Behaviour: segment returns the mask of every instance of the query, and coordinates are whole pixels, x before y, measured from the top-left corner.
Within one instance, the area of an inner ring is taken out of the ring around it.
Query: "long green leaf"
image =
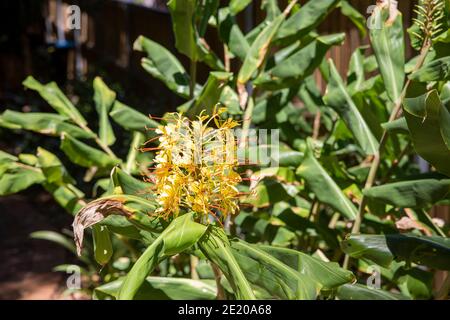
[[[110,114],[114,121],[127,130],[143,132],[144,133],[148,131],[146,128],[157,128],[159,125],[159,123],[151,119],[140,112],[116,100]]]
[[[330,206],[332,208],[341,213],[348,218],[353,220],[357,214],[357,210],[353,203],[348,199],[336,183],[325,170],[319,162],[314,156],[311,141],[308,141],[307,146],[302,164],[297,169],[296,174],[305,180],[308,188],[316,195],[319,201]]]
[[[388,95],[392,102],[397,102],[400,97],[402,91],[405,78],[405,74],[404,70],[405,64],[405,54],[404,31],[402,20],[402,14],[398,11],[391,13],[388,6],[381,5],[377,5],[374,10],[371,17],[372,21],[376,21],[379,26],[370,29],[370,37],[372,45]],[[395,14],[395,19],[393,22],[390,14]]]
[[[134,265],[127,275],[119,292],[118,297],[119,300],[132,300],[139,289],[144,282],[146,277],[163,258],[182,252],[197,242],[206,231],[206,227],[192,221],[192,214],[186,214],[176,218],[144,252]]]
[[[386,235],[351,235],[341,242],[342,250],[354,258],[366,258],[384,267],[388,267],[393,260],[400,261],[406,261],[428,266],[433,268],[445,270],[450,270],[450,239],[436,236],[418,236],[411,234],[390,234]]]
[[[110,89],[108,87],[100,77],[96,77],[93,82],[94,94],[94,99],[96,107],[97,112],[99,116],[99,136],[101,141],[106,145],[112,145],[115,141],[115,136],[108,118],[108,114],[116,98],[116,93]]]
[[[153,41],[143,36],[139,36],[135,41],[133,46],[134,50],[145,52],[148,57],[141,59],[141,64],[146,71],[156,78],[160,80],[172,91],[185,98],[189,98],[189,87],[190,79],[183,66],[173,54],[164,47]]]
[[[415,150],[420,156],[429,162],[439,171],[450,177],[450,112],[441,103],[437,90],[433,90],[418,96],[410,97],[408,92],[403,104],[403,108],[405,116],[412,139]]]
[[[283,23],[276,35],[276,41],[291,39],[294,40],[299,39],[307,34],[324,20],[329,13],[339,4],[340,0],[323,0],[319,1],[309,1]]]
[[[352,133],[354,138],[365,152],[367,154],[375,154],[378,149],[378,142],[375,138],[368,125],[362,116],[347,90],[332,60],[329,60],[330,77],[326,93],[324,97],[324,102],[335,110],[343,120],[348,128]]]
[[[213,284],[207,283],[203,281],[181,278],[155,277],[146,277],[145,281],[136,293],[134,297],[135,300],[212,300],[216,298],[216,289]],[[116,299],[120,288],[123,284],[123,278],[104,284],[94,289],[94,293],[93,298],[101,300],[111,298]]]
[[[60,136],[64,131],[76,138],[89,139],[94,138],[94,134],[86,131],[66,121],[68,117],[53,113],[41,113],[37,112],[27,113],[23,113],[10,110],[6,110],[0,117],[0,119],[8,125],[15,125],[18,130],[19,128],[36,132],[41,134],[53,136]]]
[[[305,47],[298,50],[285,59],[281,60],[272,68],[260,75],[254,82],[255,86],[261,86],[261,87],[273,90],[296,85],[299,84],[302,79],[312,74],[316,68],[320,65],[330,47],[342,44],[345,38],[345,34],[343,33],[324,36],[320,36]]]
[[[198,245],[204,255],[211,261],[219,267],[231,285],[238,299],[247,300],[252,300],[256,299],[253,291],[247,279],[232,252],[229,241],[223,230],[217,228],[209,227],[207,231],[198,243]]]
[[[37,91],[41,96],[44,99],[48,102],[50,106],[54,108],[58,113],[71,119],[76,123],[86,124],[86,121],[77,109],[68,98],[64,95],[55,82],[47,83],[49,84],[44,85],[39,82],[31,76],[28,76],[23,83],[24,86],[30,89]]]
[[[444,179],[440,180],[436,179],[422,179],[420,180],[401,181],[378,186],[377,186],[364,190],[364,195],[369,198],[377,200],[398,207],[408,208],[427,207],[446,197],[450,192],[450,179]]]
[[[79,165],[84,167],[88,167],[97,166],[101,168],[111,168],[116,165],[120,163],[120,159],[113,158],[104,152],[90,146],[74,138],[67,134],[63,134],[60,147],[72,162]]]

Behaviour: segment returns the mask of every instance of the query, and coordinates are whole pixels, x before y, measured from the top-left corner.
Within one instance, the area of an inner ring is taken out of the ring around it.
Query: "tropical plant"
[[[232,1],[226,6],[220,6],[219,1],[169,0],[168,5],[172,18],[176,49],[190,60],[189,73],[170,51],[142,35],[134,42],[134,49],[143,52],[142,67],[185,101],[178,109],[179,113],[169,113],[160,118],[149,117],[118,101],[114,92],[98,77],[94,82],[94,100],[99,117],[98,134],[91,130],[83,116],[54,83],[43,85],[31,77],[24,81],[25,86],[38,92],[57,112],[53,114],[5,112],[0,116],[0,125],[14,130],[23,129],[60,137],[60,149],[71,162],[87,169],[86,179],[105,191],[101,196],[88,202],[57,156],[39,147],[36,155],[22,154],[17,157],[1,152],[0,194],[15,193],[35,183],[42,184],[62,206],[74,215],[74,234],[78,252],[82,253],[83,231],[92,226],[95,258],[101,265],[119,265],[120,256],[131,254],[137,258],[132,266],[128,263],[94,290],[95,299],[412,299],[445,298],[448,294],[449,276],[434,293],[431,285],[436,271],[450,269],[450,245],[448,224],[428,214],[434,204],[448,205],[450,190],[450,143],[449,12],[448,1],[422,0],[417,7],[417,17],[409,30],[411,45],[419,54],[407,61],[405,35],[401,13],[388,1],[379,2],[372,13],[369,34],[371,47],[360,47],[352,53],[346,76],[342,76],[332,60],[324,59],[329,49],[344,43],[345,33],[320,35],[316,29],[332,10],[339,9],[366,35],[365,18],[345,0],[314,0],[301,6],[292,0],[283,11],[274,0],[262,1],[266,19],[245,35],[241,30],[235,18],[251,1]],[[261,160],[268,151],[278,153],[278,165],[274,167],[260,163],[219,162],[216,157],[227,157],[254,135],[253,128],[278,129],[280,146],[271,141],[248,147],[246,152]],[[111,149],[116,139],[110,118],[133,136],[127,157],[122,159]],[[223,60],[207,45],[205,37],[215,31],[223,44]],[[211,69],[204,85],[197,84],[197,66],[201,62]],[[212,137],[224,141],[229,148],[220,148],[204,157],[202,152],[210,147]],[[126,243],[130,253],[114,254],[110,238]],[[374,270],[379,271],[381,279],[378,289],[368,285]],[[318,72],[327,83],[324,97],[314,79]],[[242,129],[238,143],[229,137],[230,130],[238,125]],[[425,173],[414,160],[419,156],[433,167]],[[193,163],[184,161],[198,153],[200,161]]]

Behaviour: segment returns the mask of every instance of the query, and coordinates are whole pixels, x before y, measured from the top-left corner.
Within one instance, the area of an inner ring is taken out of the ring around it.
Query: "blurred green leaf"
[[[349,219],[353,220],[357,214],[357,210],[353,203],[349,200],[332,178],[324,169],[314,155],[311,143],[309,140],[305,153],[304,159],[298,168],[296,174],[305,180],[308,188],[313,192],[319,201],[330,206],[332,208],[341,213]]]
[[[213,284],[203,281],[181,278],[155,277],[146,277],[142,285],[136,293],[134,299],[137,300],[213,300],[216,296],[216,289]],[[106,299],[116,299],[119,291],[123,283],[123,278],[104,284],[94,289],[94,293],[93,298],[101,300]]]
[[[96,166],[102,168],[110,168],[120,163],[120,159],[113,158],[104,152],[90,146],[74,138],[67,134],[63,134],[60,147],[72,162],[81,166],[89,168],[89,167]]]
[[[160,124],[154,120],[150,119],[150,117],[145,115],[126,105],[116,100],[110,114],[114,121],[127,130],[138,131],[144,133],[149,131],[145,128],[157,128]]]
[[[408,208],[427,207],[446,197],[450,192],[450,179],[444,179],[440,180],[434,179],[422,179],[420,180],[414,180],[400,181],[373,187],[363,191],[365,196],[371,199],[377,200],[401,208]]]
[[[94,99],[96,107],[97,112],[99,116],[99,136],[102,143],[106,145],[110,145],[114,144],[115,140],[115,136],[108,118],[108,114],[116,98],[116,93],[110,89],[108,87],[100,77],[96,77],[93,82],[94,94]]]
[[[31,113],[22,113],[10,110],[6,110],[0,117],[5,123],[15,125],[15,129],[20,129],[20,128],[51,136],[59,136],[64,132],[72,135],[73,137],[85,139],[93,139],[95,135],[65,121],[69,118],[58,114],[50,113],[29,112]]]
[[[378,149],[378,142],[373,135],[368,125],[362,116],[347,90],[332,60],[329,60],[330,72],[330,77],[326,93],[324,97],[324,102],[335,110],[343,120],[348,128],[352,133],[354,138],[365,152],[367,154],[375,154]]]
[[[418,236],[411,234],[388,234],[386,235],[351,235],[341,242],[342,250],[354,258],[366,258],[384,267],[388,267],[393,260],[400,261],[412,262],[417,264],[424,265],[437,269],[450,270],[450,239],[436,236]]]
[[[377,27],[371,28],[369,33],[372,45],[388,95],[392,102],[397,102],[400,97],[403,88],[405,77],[404,66],[405,68],[405,52],[404,31],[402,15],[399,11],[395,10],[395,20],[391,22],[389,6],[377,5],[374,9],[371,18],[373,23],[377,23]]]
[[[304,47],[296,51],[284,59],[280,61],[272,68],[261,74],[254,82],[255,86],[259,86],[268,89],[273,90],[296,85],[305,77],[311,75],[320,64],[331,46],[336,45],[341,45],[345,38],[345,34],[342,33],[323,36],[320,36]]]
[[[429,162],[439,171],[450,177],[450,161],[448,161],[450,154],[450,113],[441,103],[437,90],[433,90],[417,96],[412,96],[408,93],[403,102],[403,108],[414,147],[417,153],[423,158]]]
[[[31,76],[29,76],[23,81],[23,85],[28,88],[37,91],[41,96],[44,99],[48,102],[50,106],[54,108],[58,113],[71,119],[76,123],[85,125],[88,123],[86,121],[69,99],[64,95],[55,82],[51,82],[45,85],[44,85],[39,82]]]
[[[150,246],[145,251],[136,262],[125,278],[118,295],[118,300],[128,300],[133,299],[141,286],[144,283],[147,276],[162,259],[169,256],[183,251],[196,243],[206,230],[206,227],[192,221],[192,214],[186,214],[173,220],[172,222]]]
[[[139,36],[135,41],[133,46],[134,50],[145,52],[148,57],[141,59],[141,64],[146,71],[156,78],[162,81],[169,89],[185,98],[189,98],[189,87],[190,79],[183,66],[173,54],[165,48],[157,43],[143,36]]]

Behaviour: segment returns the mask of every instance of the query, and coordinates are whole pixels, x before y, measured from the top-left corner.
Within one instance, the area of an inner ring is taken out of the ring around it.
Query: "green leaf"
[[[282,24],[276,36],[276,40],[285,40],[290,39],[294,40],[299,39],[306,35],[323,21],[328,14],[339,4],[340,0],[323,0],[319,1],[307,1],[296,13],[292,15]]]
[[[334,45],[341,45],[345,38],[345,34],[342,33],[323,36],[320,36],[304,47],[291,54],[289,57],[278,62],[274,67],[263,73],[254,81],[255,86],[259,86],[266,89],[274,90],[292,86],[299,84],[302,79],[312,74],[321,63],[330,47]]]
[[[450,154],[450,112],[442,105],[437,91],[433,90],[418,96],[411,97],[409,92],[403,102],[403,108],[405,116],[412,139],[413,144],[416,151],[420,156],[429,162],[439,171],[450,177],[450,161],[448,161]]]
[[[143,132],[143,133],[147,132],[146,128],[157,128],[160,124],[141,113],[130,107],[116,100],[110,113],[110,115],[114,121],[126,130]]]
[[[392,102],[397,102],[400,97],[403,88],[405,77],[404,66],[405,68],[405,56],[404,29],[402,21],[402,14],[396,10],[396,16],[394,21],[391,21],[390,14],[388,6],[377,5],[374,10],[371,17],[372,21],[378,22],[379,28],[370,28],[370,37],[372,45],[380,70],[381,75],[385,84],[387,93]]]
[[[120,163],[120,159],[113,158],[104,152],[90,146],[74,138],[67,134],[63,134],[61,139],[61,143],[60,148],[68,157],[72,162],[81,166],[89,168],[89,167],[96,166],[102,168],[110,168]]]
[[[113,254],[112,244],[111,241],[108,229],[107,227],[102,225],[97,224],[92,226],[93,234],[93,241],[94,255],[95,259],[100,265],[104,265],[108,263],[111,258]]]
[[[155,277],[146,277],[144,282],[134,297],[135,300],[212,300],[216,298],[216,289],[214,285],[203,281],[181,278]],[[94,289],[93,298],[101,300],[108,298],[116,299],[119,291],[123,283],[123,278],[104,284]]]
[[[196,0],[171,0],[167,3],[172,19],[172,24],[175,37],[175,45],[178,51],[184,54],[194,61],[198,61],[198,57],[195,30],[193,25],[196,8]]]
[[[233,290],[236,295],[237,299],[248,300],[256,300],[254,293],[246,276],[237,261],[231,249],[229,240],[223,230],[210,226],[198,243],[198,245],[203,254],[212,262],[218,266],[232,287]]]
[[[450,239],[436,236],[418,236],[411,234],[389,234],[385,235],[349,235],[341,244],[343,251],[355,258],[366,258],[384,267],[388,267],[393,260],[400,261],[412,262],[421,265],[423,265],[438,269],[446,270],[450,270]]]
[[[404,133],[409,134],[409,131],[406,119],[405,117],[401,117],[393,121],[386,122],[381,124],[382,127],[389,132],[397,133]]]
[[[76,249],[74,244],[73,241],[62,234],[52,231],[36,231],[32,233],[31,232],[30,237],[34,239],[40,239],[50,241],[56,243],[61,246],[67,249],[73,253],[76,254]]]
[[[251,45],[240,70],[238,74],[237,80],[238,84],[245,84],[253,75],[257,70],[263,63],[265,59],[273,38],[277,32],[281,24],[285,19],[285,14],[281,14],[275,19],[266,26],[259,34]]]
[[[6,172],[0,175],[0,195],[2,196],[16,193],[25,189],[29,187],[34,184],[39,184],[45,181],[45,178],[41,171],[41,170],[34,168],[18,164],[11,168],[6,170]]]
[[[52,153],[48,151],[41,147],[38,147],[37,152],[38,162],[41,169],[46,178],[47,182],[58,185],[71,184],[75,183],[75,181],[70,175],[60,160]]]
[[[342,0],[340,4],[341,13],[351,20],[356,27],[358,28],[359,32],[361,38],[364,38],[366,35],[366,17],[364,16],[349,3],[348,1]]]
[[[240,12],[246,8],[251,2],[251,0],[231,0],[229,4],[229,9],[232,13],[234,15],[238,14]]]
[[[408,300],[408,298],[403,296],[399,294],[392,293],[382,289],[370,288],[366,286],[359,284],[346,284],[338,288],[337,293],[337,297],[341,300]]]
[[[151,184],[145,182],[141,180],[137,179],[126,173],[118,167],[114,167],[111,172],[111,180],[110,182],[116,194],[120,193],[139,196],[143,198],[151,198],[155,197],[151,193]]]
[[[232,241],[233,254],[238,262],[246,277],[250,282],[263,288],[279,299],[311,300],[315,300],[321,288],[320,284],[310,277],[310,275],[303,274],[289,266],[275,257],[263,250],[257,245],[238,240],[239,241]]]
[[[221,40],[226,43],[231,53],[238,57],[243,61],[244,61],[247,54],[250,48],[249,44],[236,21],[235,17],[231,14],[228,8],[221,8],[218,13],[219,25],[218,29]]]
[[[83,200],[84,194],[77,188],[70,184],[60,185],[49,183],[44,183],[43,186],[48,192],[52,194],[53,199],[70,214],[74,215],[86,204]]]
[[[440,180],[436,179],[423,179],[419,180],[400,181],[370,188],[363,191],[365,196],[371,199],[377,200],[401,208],[410,208],[427,207],[446,197],[450,192],[450,179],[444,179]]]
[[[115,136],[108,118],[108,114],[116,98],[116,93],[110,89],[108,87],[103,81],[100,77],[96,77],[93,82],[94,94],[94,99],[96,107],[97,112],[99,116],[99,136],[101,141],[106,145],[112,145],[115,141]]]
[[[42,98],[46,100],[49,104],[52,107],[60,114],[69,118],[78,124],[87,124],[86,120],[83,117],[69,99],[64,95],[55,82],[47,83],[49,84],[44,85],[39,82],[31,76],[29,76],[24,80],[23,85],[28,88],[36,91],[40,94]]]
[[[324,101],[327,105],[333,108],[339,115],[345,123],[347,127],[352,133],[354,138],[362,148],[366,154],[375,154],[378,149],[378,142],[375,138],[368,125],[362,116],[347,90],[331,58],[329,61],[330,77]]]
[[[136,262],[125,278],[118,295],[118,300],[128,300],[133,299],[139,289],[144,282],[147,276],[163,258],[179,253],[190,247],[197,242],[206,230],[206,226],[196,223],[192,219],[193,214],[186,214],[173,220],[172,222],[161,234],[144,252]]]
[[[153,41],[143,36],[139,36],[134,43],[133,48],[135,50],[144,52],[148,57],[141,60],[141,64],[146,71],[156,78],[160,80],[172,91],[185,98],[189,98],[189,87],[190,79],[183,66],[173,54],[164,47]]]
[[[10,110],[6,110],[0,117],[3,120],[9,125],[11,124],[16,126],[15,129],[24,129],[51,136],[59,136],[64,132],[68,133],[77,138],[90,139],[94,138],[94,134],[86,131],[72,124],[65,122],[68,117],[52,113],[40,113],[36,112],[30,113],[23,113]]]
[[[427,63],[418,70],[411,74],[409,78],[412,80],[421,82],[440,81],[450,80],[450,57],[442,57],[444,58],[437,59]]]
[[[316,258],[295,250],[264,245],[258,245],[259,248],[287,265],[322,285],[322,290],[329,290],[354,281],[355,277],[352,272],[344,269],[334,262],[325,262]]]
[[[309,139],[302,164],[297,169],[296,174],[305,180],[308,188],[313,192],[320,202],[328,205],[345,216],[349,219],[353,220],[357,214],[357,210],[353,203],[349,200],[335,182],[324,169],[316,158],[315,158],[311,144],[311,140]]]
[[[198,97],[194,101],[192,106],[187,110],[185,110],[189,116],[199,115],[201,111],[206,110],[206,114],[211,115],[213,110],[220,98],[222,91],[226,85],[233,73],[225,72],[217,72],[210,72],[206,83],[202,89]]]

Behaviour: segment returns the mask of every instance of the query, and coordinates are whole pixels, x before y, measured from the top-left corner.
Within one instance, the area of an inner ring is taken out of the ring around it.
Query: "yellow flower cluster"
[[[194,211],[202,222],[209,221],[208,216],[214,216],[219,222],[229,214],[234,214],[238,208],[237,199],[239,193],[236,186],[241,180],[240,175],[233,170],[237,164],[235,136],[232,129],[239,124],[231,119],[224,120],[220,119],[221,109],[211,116],[201,115],[193,122],[179,113],[170,113],[167,125],[158,127],[155,132],[159,135],[159,147],[154,160],[155,166],[150,177],[155,185],[155,191],[159,205],[156,213],[165,219],[178,216],[181,208]],[[214,128],[209,126],[214,124]]]

